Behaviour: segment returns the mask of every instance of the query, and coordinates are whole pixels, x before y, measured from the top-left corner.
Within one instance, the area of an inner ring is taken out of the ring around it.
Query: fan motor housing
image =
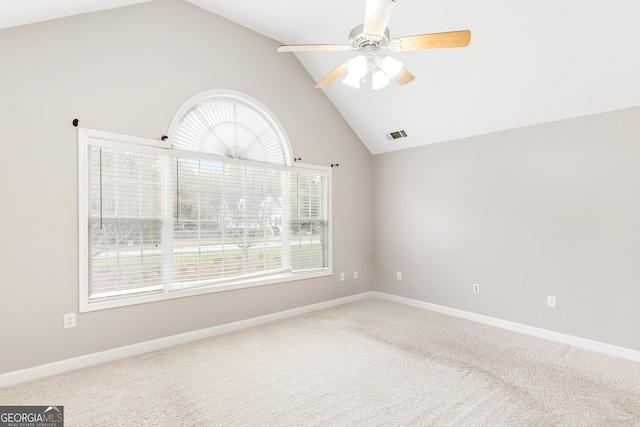
[[[383,35],[374,35],[363,33],[364,25],[359,25],[352,30],[349,35],[349,41],[352,47],[356,50],[360,50],[364,47],[368,45],[373,45],[377,48],[385,47],[389,44],[390,38],[390,32],[387,27]]]

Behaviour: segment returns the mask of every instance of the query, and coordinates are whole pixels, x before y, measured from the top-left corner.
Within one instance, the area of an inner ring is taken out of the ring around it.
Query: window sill
[[[136,296],[127,295],[122,298],[102,299],[98,299],[80,302],[80,312],[88,312],[134,305],[213,293],[229,291],[241,289],[309,279],[327,276],[333,274],[329,268],[316,270],[296,273],[282,273],[268,276],[264,276],[224,283],[220,283],[213,285],[194,287],[183,289],[168,290]]]

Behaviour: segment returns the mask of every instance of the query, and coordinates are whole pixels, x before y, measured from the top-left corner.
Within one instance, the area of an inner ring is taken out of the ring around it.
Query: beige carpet
[[[0,389],[0,402],[4,405],[64,405],[66,427],[83,426],[575,426],[640,426],[640,364],[514,333],[452,317],[376,299],[371,299],[136,357]]]

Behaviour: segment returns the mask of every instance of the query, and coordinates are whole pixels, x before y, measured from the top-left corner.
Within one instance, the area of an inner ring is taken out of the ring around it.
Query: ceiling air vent
[[[405,138],[408,136],[406,131],[404,130],[398,130],[400,131],[395,131],[387,133],[386,136],[388,140],[394,140],[398,139]]]

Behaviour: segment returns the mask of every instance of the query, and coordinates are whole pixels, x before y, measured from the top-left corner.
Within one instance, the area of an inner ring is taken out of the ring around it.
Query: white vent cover
[[[390,132],[386,134],[385,134],[388,140],[394,140],[408,137],[407,131],[403,130],[399,130],[397,131]]]

